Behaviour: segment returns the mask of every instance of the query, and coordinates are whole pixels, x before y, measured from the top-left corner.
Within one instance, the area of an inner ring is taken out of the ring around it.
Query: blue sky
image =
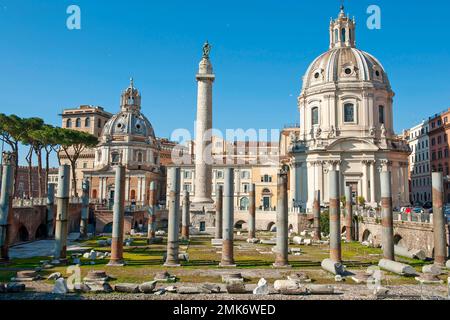
[[[196,88],[195,75],[201,55],[202,44],[207,38],[213,46],[211,57],[216,75],[214,90],[214,126],[223,130],[227,128],[281,128],[284,124],[298,122],[299,116],[296,103],[301,87],[301,78],[312,59],[328,49],[328,28],[330,17],[337,17],[340,1],[273,0],[245,1],[186,0],[162,1],[130,0],[126,1],[88,0],[0,0],[0,93],[1,97],[0,112],[17,114],[24,117],[40,116],[53,125],[60,125],[59,113],[65,108],[86,104],[102,105],[110,112],[118,112],[120,92],[128,85],[130,76],[135,77],[135,83],[142,95],[143,111],[152,123],[157,135],[168,137],[175,128],[193,129],[196,104]],[[357,19],[357,46],[377,57],[386,68],[396,95],[394,102],[395,128],[398,132],[450,106],[450,44],[447,24],[450,2],[445,0],[419,1],[395,0],[346,0],[346,11]],[[66,8],[72,4],[80,5],[82,29],[69,31],[66,27]],[[382,24],[381,30],[370,30],[366,27],[367,7],[372,4],[380,5]]]

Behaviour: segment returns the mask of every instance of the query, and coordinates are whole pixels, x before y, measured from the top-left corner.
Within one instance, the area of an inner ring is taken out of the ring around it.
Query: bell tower
[[[356,43],[355,29],[356,25],[355,19],[350,19],[349,15],[345,15],[344,6],[342,5],[337,19],[331,19],[330,24],[330,49],[348,47],[354,48]]]
[[[121,110],[124,111],[138,111],[138,113],[141,109],[141,97],[139,92],[134,86],[134,82],[133,78],[131,78],[129,87],[122,93],[121,98]]]

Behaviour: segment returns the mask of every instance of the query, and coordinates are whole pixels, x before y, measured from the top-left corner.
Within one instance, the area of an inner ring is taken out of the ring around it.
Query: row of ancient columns
[[[318,160],[308,162],[306,167],[306,162],[296,161],[290,165],[290,191],[289,196],[290,206],[297,206],[313,200],[315,190],[321,190],[320,200],[324,201],[329,197],[328,192],[325,188],[329,181],[329,176],[327,173],[331,170],[339,171],[340,187],[342,191],[345,187],[345,180],[342,175],[341,160]],[[401,196],[399,199],[396,193],[394,200],[400,202],[398,205],[409,202],[409,197],[408,164],[403,162],[396,163],[395,165],[390,161],[384,160],[380,162],[381,171],[386,171],[391,170],[397,189]],[[378,171],[376,160],[361,160],[362,168],[362,177],[360,186],[361,194],[368,203],[376,203],[379,192],[376,179]],[[311,185],[306,185],[308,180]]]
[[[341,239],[341,227],[339,191],[339,171],[330,171],[329,194],[330,246],[330,259],[325,259],[322,263],[322,267],[326,270],[336,274],[341,274],[344,272],[342,264]],[[383,260],[395,261],[393,219],[392,182],[392,175],[390,171],[382,171],[380,175],[381,200],[382,240]],[[447,244],[445,226],[445,219],[443,211],[443,177],[442,172],[432,173],[433,199],[433,212],[435,259],[435,264],[439,266],[445,265],[447,257]],[[351,197],[352,187],[346,187],[346,217],[345,221],[347,233],[347,240],[353,240],[353,217]],[[318,202],[315,198],[313,214],[316,215]]]

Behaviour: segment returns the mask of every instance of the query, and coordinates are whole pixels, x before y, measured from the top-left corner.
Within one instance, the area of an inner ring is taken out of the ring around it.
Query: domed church
[[[112,200],[114,195],[114,166],[120,164],[126,166],[126,178],[125,185],[127,202],[139,205],[148,205],[149,197],[149,189],[151,181],[162,182],[160,162],[160,146],[150,122],[141,112],[141,95],[134,85],[132,78],[129,86],[121,95],[120,112],[114,115],[104,126],[100,140],[95,152],[94,170],[85,172],[85,177],[91,180],[91,194],[93,198],[103,202]],[[163,186],[159,186],[158,190],[163,190]]]
[[[377,207],[380,202],[380,171],[389,169],[392,173],[392,185],[394,206],[400,206],[409,203],[408,163],[409,148],[406,143],[395,135],[393,121],[393,93],[386,71],[378,60],[370,54],[356,48],[356,21],[347,16],[342,5],[338,18],[331,20],[329,28],[330,45],[329,50],[322,54],[312,62],[303,78],[303,86],[298,101],[300,116],[300,129],[291,133],[289,150],[291,187],[290,196],[294,205],[311,210],[315,191],[320,190],[322,204],[327,204],[329,199],[328,176],[329,169],[339,170],[341,194],[344,194],[344,186],[352,186],[355,203],[362,196],[368,206]]]

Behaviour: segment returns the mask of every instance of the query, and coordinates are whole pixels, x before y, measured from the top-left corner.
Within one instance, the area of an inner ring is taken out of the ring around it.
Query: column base
[[[110,260],[110,261],[107,265],[107,266],[114,267],[121,267],[125,266],[125,262],[122,260]]]
[[[292,266],[288,264],[283,263],[279,263],[275,262],[276,263],[273,263],[272,267],[275,268],[287,269],[292,268]]]
[[[181,264],[174,262],[167,262],[163,264],[163,266],[168,267],[181,267]]]
[[[238,266],[236,264],[222,263],[223,262],[219,263],[219,267],[222,268],[234,268]]]

